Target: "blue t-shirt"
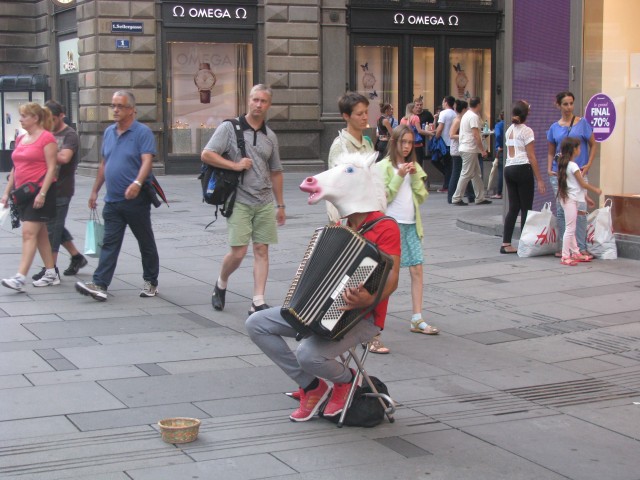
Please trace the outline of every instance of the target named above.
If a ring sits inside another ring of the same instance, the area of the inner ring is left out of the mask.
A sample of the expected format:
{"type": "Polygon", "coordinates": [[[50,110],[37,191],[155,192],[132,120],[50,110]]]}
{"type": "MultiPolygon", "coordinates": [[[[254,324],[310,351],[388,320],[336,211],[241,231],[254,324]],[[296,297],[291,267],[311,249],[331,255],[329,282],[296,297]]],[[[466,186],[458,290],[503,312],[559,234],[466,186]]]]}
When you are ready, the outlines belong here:
{"type": "MultiPolygon", "coordinates": [[[[553,123],[547,133],[547,141],[555,146],[556,154],[560,153],[560,145],[563,139],[568,136],[577,138],[580,142],[580,146],[581,150],[580,155],[573,160],[581,168],[585,166],[588,162],[589,156],[589,146],[588,142],[592,135],[592,126],[582,117],[578,122],[573,125],[569,132],[569,126],[560,126],[557,122],[553,123]]],[[[555,159],[553,160],[552,171],[557,172],[557,163],[555,159]]]]}
{"type": "Polygon", "coordinates": [[[125,201],[124,195],[126,190],[137,177],[142,163],[141,154],[149,154],[156,155],[156,143],[152,132],[150,128],[134,120],[130,127],[120,135],[117,135],[116,124],[109,126],[105,131],[101,153],[105,163],[104,176],[105,174],[106,194],[104,200],[109,202],[125,201]]]}
{"type": "Polygon", "coordinates": [[[504,120],[500,120],[495,126],[494,128],[495,142],[495,149],[497,152],[498,148],[504,148],[504,120]]]}

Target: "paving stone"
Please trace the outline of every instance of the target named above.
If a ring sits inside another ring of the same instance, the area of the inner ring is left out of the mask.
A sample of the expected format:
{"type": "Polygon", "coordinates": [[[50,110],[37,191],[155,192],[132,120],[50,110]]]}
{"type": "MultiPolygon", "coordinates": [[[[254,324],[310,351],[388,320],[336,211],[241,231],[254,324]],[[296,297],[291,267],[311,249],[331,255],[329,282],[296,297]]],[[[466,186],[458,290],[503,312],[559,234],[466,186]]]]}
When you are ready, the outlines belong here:
{"type": "Polygon", "coordinates": [[[225,399],[197,402],[194,404],[199,408],[207,413],[212,417],[220,417],[236,415],[243,415],[253,413],[286,410],[294,411],[298,406],[299,402],[287,396],[283,393],[254,395],[237,398],[225,399]]]}
{"type": "Polygon", "coordinates": [[[122,408],[124,405],[99,386],[93,383],[69,384],[27,387],[4,390],[0,400],[0,421],[17,419],[69,414],[74,413],[122,408]]]}
{"type": "Polygon", "coordinates": [[[46,349],[52,349],[74,347],[83,347],[97,344],[95,340],[87,337],[80,337],[76,338],[69,338],[45,340],[14,342],[0,343],[0,352],[9,352],[46,349]]]}
{"type": "Polygon", "coordinates": [[[50,359],[52,360],[47,360],[47,363],[53,367],[56,371],[77,370],[77,367],[67,360],[65,359],[50,359]]]}
{"type": "Polygon", "coordinates": [[[278,393],[290,390],[294,386],[292,381],[283,375],[277,367],[259,367],[252,369],[243,369],[242,374],[238,375],[238,369],[207,372],[199,372],[166,376],[131,379],[110,380],[99,382],[105,389],[129,407],[134,407],[210,400],[226,398],[236,398],[257,394],[278,393]]]}
{"type": "Polygon", "coordinates": [[[140,364],[134,365],[148,375],[151,376],[156,376],[169,375],[170,373],[161,367],[153,363],[147,364],[140,364]]]}
{"type": "Polygon", "coordinates": [[[54,434],[75,433],[79,430],[64,416],[50,416],[45,418],[36,418],[20,420],[13,420],[0,422],[0,441],[8,440],[6,441],[31,437],[39,437],[54,434]]]}
{"type": "Polygon", "coordinates": [[[540,385],[580,380],[586,378],[584,375],[566,370],[553,365],[544,364],[539,362],[532,361],[528,367],[509,367],[488,371],[473,372],[473,380],[479,382],[500,390],[512,388],[518,388],[536,385],[540,385]]]}
{"type": "Polygon", "coordinates": [[[68,415],[69,420],[82,431],[86,431],[105,430],[114,428],[135,426],[142,425],[155,425],[161,419],[177,417],[184,417],[204,419],[210,416],[202,409],[189,403],[178,403],[172,404],[135,408],[118,409],[106,411],[99,411],[84,413],[80,413],[68,415]]]}
{"type": "Polygon", "coordinates": [[[329,458],[332,468],[340,468],[346,466],[383,463],[396,461],[404,457],[390,449],[372,441],[361,441],[344,444],[337,442],[333,445],[320,446],[315,448],[312,456],[306,449],[277,452],[272,454],[285,464],[299,472],[309,472],[328,469],[327,460],[329,458]]]}
{"type": "Polygon", "coordinates": [[[7,389],[31,386],[31,383],[26,379],[24,375],[2,375],[0,378],[0,389],[7,389]]]}
{"type": "Polygon", "coordinates": [[[67,348],[57,349],[62,355],[80,368],[87,368],[144,363],[155,363],[165,361],[173,361],[232,356],[242,354],[257,353],[258,349],[247,337],[236,335],[227,335],[219,337],[209,337],[201,339],[179,340],[172,342],[142,342],[132,348],[132,344],[121,344],[89,347],[67,348]]]}
{"type": "Polygon", "coordinates": [[[116,367],[95,368],[83,369],[77,369],[73,371],[61,371],[41,373],[26,374],[25,377],[35,385],[45,385],[69,383],[80,382],[90,382],[100,380],[119,378],[129,378],[146,376],[146,374],[134,366],[120,366],[116,367]]]}
{"type": "Polygon", "coordinates": [[[32,323],[28,325],[29,330],[42,339],[59,338],[65,338],[77,336],[96,337],[110,335],[122,335],[138,333],[178,331],[200,325],[180,315],[168,315],[141,316],[105,319],[91,319],[38,324],[32,323]]]}
{"type": "Polygon", "coordinates": [[[245,361],[237,357],[225,357],[221,358],[217,358],[197,360],[170,362],[162,362],[157,365],[172,374],[177,374],[193,372],[198,372],[218,370],[223,370],[237,368],[249,368],[252,364],[245,361]]]}
{"type": "Polygon", "coordinates": [[[27,351],[18,351],[14,352],[10,352],[0,353],[0,375],[5,375],[29,373],[47,371],[51,371],[52,369],[42,358],[33,352],[27,351]]]}
{"type": "Polygon", "coordinates": [[[256,455],[198,462],[186,465],[160,467],[136,470],[128,470],[127,473],[132,480],[174,480],[178,478],[216,478],[228,480],[246,480],[264,478],[288,474],[294,471],[270,455],[259,454],[256,455]]]}
{"type": "Polygon", "coordinates": [[[605,478],[612,480],[637,478],[637,456],[638,446],[637,441],[630,438],[622,438],[609,430],[579,419],[566,416],[561,417],[555,416],[496,424],[489,426],[475,426],[465,428],[469,433],[482,440],[489,442],[532,462],[539,464],[542,458],[547,468],[569,478],[591,479],[598,480],[605,478]]]}
{"type": "Polygon", "coordinates": [[[3,317],[2,328],[2,335],[0,338],[0,342],[18,342],[23,341],[38,340],[38,338],[34,335],[23,325],[9,322],[5,323],[3,317]]]}

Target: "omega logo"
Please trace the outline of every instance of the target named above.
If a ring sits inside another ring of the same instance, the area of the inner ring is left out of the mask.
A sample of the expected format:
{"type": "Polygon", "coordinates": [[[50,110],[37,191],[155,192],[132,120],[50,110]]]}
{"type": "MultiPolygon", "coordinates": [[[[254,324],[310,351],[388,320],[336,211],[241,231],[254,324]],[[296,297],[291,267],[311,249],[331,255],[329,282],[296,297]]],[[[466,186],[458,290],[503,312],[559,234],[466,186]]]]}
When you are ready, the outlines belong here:
{"type": "Polygon", "coordinates": [[[178,5],[173,8],[172,13],[173,17],[183,18],[187,15],[191,18],[211,18],[220,19],[224,18],[247,19],[247,10],[241,7],[235,9],[233,17],[232,14],[227,8],[197,8],[193,7],[186,10],[185,7],[178,5]]]}
{"type": "Polygon", "coordinates": [[[396,13],[394,16],[394,24],[404,25],[406,23],[412,25],[438,25],[459,26],[459,17],[455,15],[450,15],[446,21],[442,16],[418,15],[410,15],[406,16],[402,13],[396,13]]]}

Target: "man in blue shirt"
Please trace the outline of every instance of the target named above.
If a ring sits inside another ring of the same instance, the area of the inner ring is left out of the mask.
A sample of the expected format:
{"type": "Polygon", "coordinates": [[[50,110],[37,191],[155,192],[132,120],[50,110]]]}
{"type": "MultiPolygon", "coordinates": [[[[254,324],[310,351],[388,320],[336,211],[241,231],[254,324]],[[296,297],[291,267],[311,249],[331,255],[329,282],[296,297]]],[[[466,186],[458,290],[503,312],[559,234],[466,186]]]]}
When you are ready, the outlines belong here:
{"type": "Polygon", "coordinates": [[[495,157],[489,179],[489,189],[493,184],[497,174],[497,186],[494,194],[489,198],[496,199],[502,199],[503,187],[504,151],[503,152],[504,144],[504,112],[500,112],[499,120],[494,127],[495,141],[495,157]]]}
{"type": "Polygon", "coordinates": [[[96,209],[99,189],[106,183],[105,205],[103,209],[104,229],[104,238],[98,266],[90,283],[76,282],[76,290],[81,294],[90,296],[96,300],[104,302],[107,298],[107,289],[112,281],[127,225],[131,230],[138,241],[142,261],[144,285],[140,297],[154,297],[158,292],[159,259],[150,217],[151,200],[144,186],[152,171],[152,162],[156,152],[156,144],[153,134],[149,128],[136,120],[135,101],[133,94],[127,91],[119,91],[113,94],[111,107],[113,111],[113,117],[116,123],[108,127],[105,131],[101,153],[102,157],[88,203],[90,209],[96,209]]]}

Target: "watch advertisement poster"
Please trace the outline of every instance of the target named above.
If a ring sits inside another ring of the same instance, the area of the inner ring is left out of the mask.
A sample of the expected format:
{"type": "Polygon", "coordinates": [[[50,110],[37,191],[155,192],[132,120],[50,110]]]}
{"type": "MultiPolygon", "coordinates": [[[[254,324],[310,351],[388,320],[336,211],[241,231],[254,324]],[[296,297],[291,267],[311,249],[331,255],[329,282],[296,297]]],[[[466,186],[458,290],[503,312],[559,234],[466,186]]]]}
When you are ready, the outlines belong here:
{"type": "Polygon", "coordinates": [[[216,127],[225,119],[235,117],[243,113],[246,106],[247,85],[251,86],[252,48],[249,44],[172,42],[169,46],[171,65],[168,101],[172,134],[171,153],[199,153],[216,127]]]}

